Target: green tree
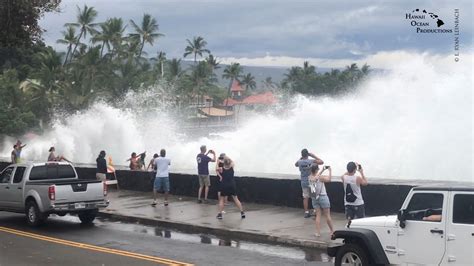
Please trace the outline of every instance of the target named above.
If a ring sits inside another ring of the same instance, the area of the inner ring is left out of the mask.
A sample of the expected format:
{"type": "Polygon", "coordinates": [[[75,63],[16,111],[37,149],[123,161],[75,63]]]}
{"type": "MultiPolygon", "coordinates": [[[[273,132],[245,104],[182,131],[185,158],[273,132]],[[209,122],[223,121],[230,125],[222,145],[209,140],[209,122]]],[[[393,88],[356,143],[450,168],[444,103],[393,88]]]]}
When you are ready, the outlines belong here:
{"type": "Polygon", "coordinates": [[[140,58],[145,44],[145,42],[153,45],[155,39],[156,39],[165,35],[158,32],[159,26],[155,18],[153,18],[148,14],[144,14],[142,21],[141,26],[138,26],[132,19],[131,23],[136,32],[130,35],[135,38],[140,40],[140,46],[138,56],[140,58]]]}
{"type": "Polygon", "coordinates": [[[122,35],[126,27],[124,26],[121,18],[110,18],[105,22],[100,24],[101,31],[96,34],[92,39],[93,43],[102,42],[102,45],[100,55],[102,58],[105,46],[110,53],[111,50],[111,46],[116,46],[121,43],[122,39],[122,35]]]}
{"type": "Polygon", "coordinates": [[[92,35],[98,32],[95,28],[98,24],[92,22],[96,19],[97,15],[97,11],[92,7],[89,8],[86,4],[82,10],[78,7],[76,8],[78,9],[77,22],[73,23],[66,23],[66,26],[71,26],[80,29],[80,33],[78,37],[77,36],[77,41],[74,47],[71,58],[75,55],[76,50],[82,37],[86,38],[88,32],[92,35]]]}
{"type": "Polygon", "coordinates": [[[67,52],[64,61],[63,65],[65,65],[68,59],[72,49],[72,46],[77,43],[77,40],[75,31],[74,27],[70,26],[68,26],[66,31],[64,31],[62,32],[64,36],[63,39],[58,39],[57,42],[58,43],[67,45],[67,52]]]}
{"type": "Polygon", "coordinates": [[[204,52],[210,54],[210,51],[204,47],[208,44],[207,43],[203,37],[199,36],[193,38],[193,42],[188,39],[186,40],[188,44],[185,49],[185,54],[184,52],[183,57],[187,57],[189,55],[193,54],[194,56],[194,62],[196,65],[197,56],[198,54],[201,58],[204,52]]]}
{"type": "MultiPolygon", "coordinates": [[[[233,64],[229,65],[224,69],[222,77],[225,79],[229,79],[230,81],[227,93],[227,99],[230,98],[230,94],[232,85],[234,81],[234,80],[238,80],[241,76],[243,71],[242,65],[241,67],[239,63],[231,63],[233,64]]],[[[227,116],[227,106],[228,102],[226,99],[225,103],[226,111],[225,115],[227,116]]]]}
{"type": "Polygon", "coordinates": [[[248,92],[248,89],[254,90],[256,88],[256,84],[255,77],[250,73],[248,73],[242,77],[241,80],[241,84],[245,86],[245,87],[248,92]]]}

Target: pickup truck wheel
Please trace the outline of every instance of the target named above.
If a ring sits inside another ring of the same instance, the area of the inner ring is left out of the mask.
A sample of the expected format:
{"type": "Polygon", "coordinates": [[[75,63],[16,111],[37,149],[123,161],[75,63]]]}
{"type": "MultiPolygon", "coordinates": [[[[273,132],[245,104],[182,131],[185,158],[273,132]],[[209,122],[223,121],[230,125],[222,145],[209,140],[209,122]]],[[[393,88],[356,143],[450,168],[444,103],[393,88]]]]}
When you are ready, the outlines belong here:
{"type": "Polygon", "coordinates": [[[26,205],[25,212],[28,224],[35,227],[40,225],[44,223],[46,219],[46,218],[40,211],[38,206],[36,202],[31,200],[26,203],[26,205]]]}
{"type": "Polygon", "coordinates": [[[336,255],[335,264],[335,265],[339,266],[340,265],[361,265],[359,266],[369,265],[369,261],[365,249],[360,246],[361,245],[353,244],[344,244],[338,251],[336,255]]]}
{"type": "Polygon", "coordinates": [[[89,211],[85,211],[81,213],[78,214],[79,219],[80,219],[82,224],[91,224],[94,220],[97,214],[97,210],[91,210],[89,211]]]}

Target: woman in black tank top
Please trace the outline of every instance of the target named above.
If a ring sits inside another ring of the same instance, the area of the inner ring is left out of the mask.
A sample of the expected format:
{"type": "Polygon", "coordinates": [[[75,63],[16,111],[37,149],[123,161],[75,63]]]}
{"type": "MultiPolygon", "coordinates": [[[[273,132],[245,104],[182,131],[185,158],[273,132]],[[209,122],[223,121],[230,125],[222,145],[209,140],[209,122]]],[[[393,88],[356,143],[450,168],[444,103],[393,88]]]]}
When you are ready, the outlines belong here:
{"type": "Polygon", "coordinates": [[[224,209],[224,198],[227,196],[231,196],[237,206],[241,212],[241,219],[245,218],[245,214],[241,203],[238,198],[236,194],[236,186],[234,178],[234,163],[227,155],[224,159],[224,165],[220,174],[222,177],[221,188],[221,196],[219,200],[219,212],[216,219],[222,219],[223,217],[222,213],[224,209]]]}

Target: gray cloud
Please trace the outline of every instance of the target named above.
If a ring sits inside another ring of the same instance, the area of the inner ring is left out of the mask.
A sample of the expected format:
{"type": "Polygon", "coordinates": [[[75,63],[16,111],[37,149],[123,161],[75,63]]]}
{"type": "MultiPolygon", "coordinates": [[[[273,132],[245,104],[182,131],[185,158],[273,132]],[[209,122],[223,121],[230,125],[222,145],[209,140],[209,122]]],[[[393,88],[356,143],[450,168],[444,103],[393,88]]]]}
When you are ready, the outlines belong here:
{"type": "Polygon", "coordinates": [[[157,18],[161,32],[167,35],[158,41],[154,47],[146,46],[145,50],[150,54],[154,54],[159,50],[166,51],[169,57],[181,57],[186,44],[185,40],[199,35],[204,37],[208,43],[208,48],[218,57],[261,57],[269,53],[275,56],[303,57],[338,59],[355,59],[382,51],[401,50],[413,50],[446,53],[452,51],[453,39],[452,34],[416,34],[404,15],[418,7],[438,14],[449,28],[453,28],[453,8],[460,8],[462,33],[461,40],[465,46],[472,46],[472,5],[470,1],[442,2],[434,3],[430,1],[288,1],[182,1],[122,0],[118,1],[106,0],[71,0],[67,1],[63,0],[62,8],[63,12],[59,14],[47,14],[41,22],[42,26],[48,30],[44,37],[48,44],[58,47],[55,42],[59,37],[64,23],[74,21],[76,14],[76,4],[81,7],[85,4],[95,7],[99,13],[99,21],[103,21],[108,17],[121,17],[127,22],[131,19],[139,22],[144,13],[148,13],[157,18]]]}

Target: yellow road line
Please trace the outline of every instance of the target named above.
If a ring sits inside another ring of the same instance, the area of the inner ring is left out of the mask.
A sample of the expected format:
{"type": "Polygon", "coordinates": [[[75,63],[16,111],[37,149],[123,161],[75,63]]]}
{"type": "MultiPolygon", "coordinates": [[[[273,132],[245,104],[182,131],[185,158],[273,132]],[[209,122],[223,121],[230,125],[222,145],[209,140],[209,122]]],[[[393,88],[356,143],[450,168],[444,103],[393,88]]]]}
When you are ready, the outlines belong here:
{"type": "Polygon", "coordinates": [[[0,227],[0,231],[13,234],[36,239],[55,243],[69,246],[79,248],[100,252],[118,255],[150,261],[160,263],[167,265],[185,266],[189,266],[193,264],[190,264],[181,262],[162,258],[158,257],[152,256],[136,253],[120,250],[91,245],[83,243],[65,240],[46,236],[27,232],[17,230],[5,227],[0,227]]]}

